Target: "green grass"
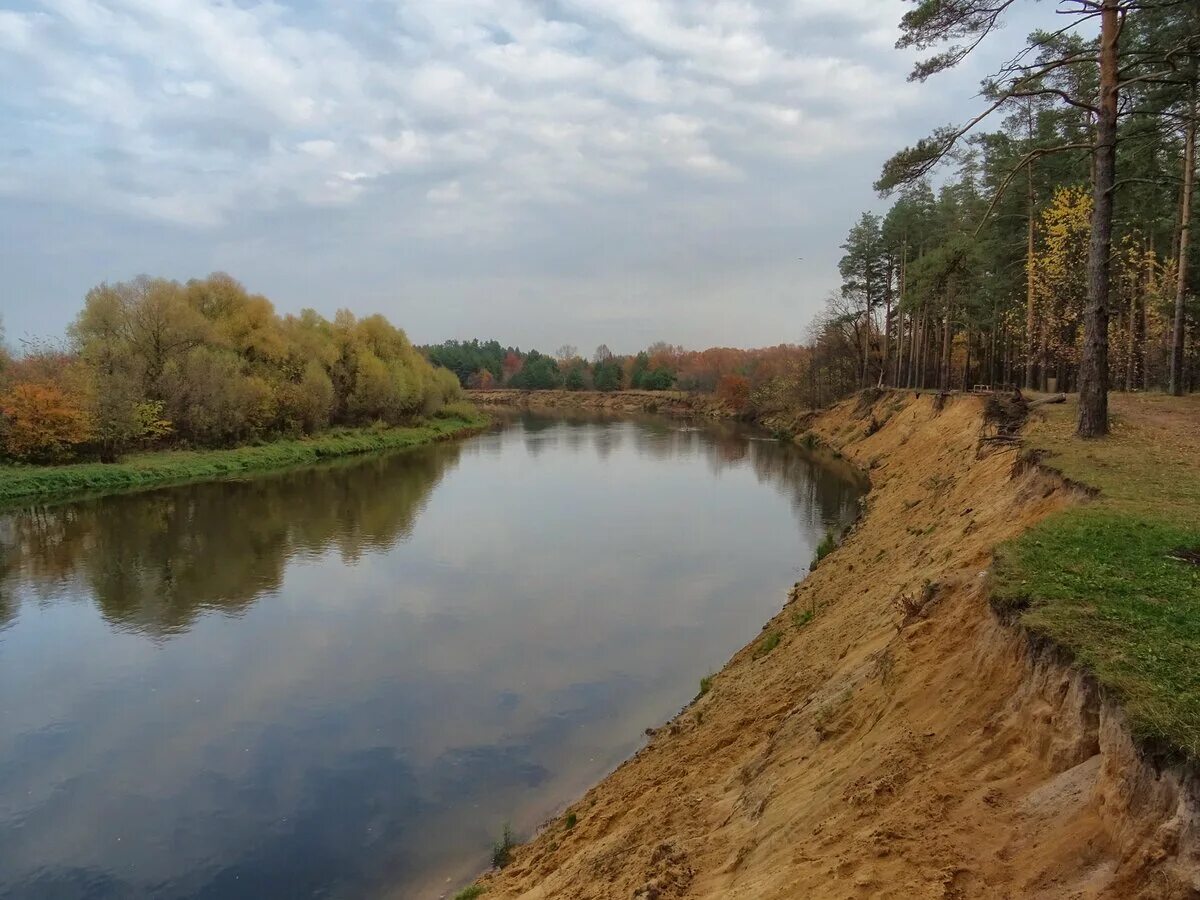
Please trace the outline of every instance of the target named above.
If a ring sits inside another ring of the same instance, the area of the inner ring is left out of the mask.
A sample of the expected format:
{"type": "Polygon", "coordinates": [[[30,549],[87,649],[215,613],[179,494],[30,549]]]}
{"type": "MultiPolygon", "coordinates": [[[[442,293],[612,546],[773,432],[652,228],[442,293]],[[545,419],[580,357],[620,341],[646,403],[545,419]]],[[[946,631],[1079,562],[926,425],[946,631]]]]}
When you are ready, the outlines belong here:
{"type": "Polygon", "coordinates": [[[485,889],[481,886],[477,885],[471,885],[455,894],[453,900],[475,900],[483,894],[485,889]]]}
{"type": "Polygon", "coordinates": [[[264,471],[313,463],[336,457],[408,448],[463,434],[483,427],[487,420],[479,416],[467,417],[462,415],[432,419],[418,426],[387,428],[340,429],[307,438],[281,440],[259,445],[223,450],[189,451],[164,451],[131,455],[116,464],[92,463],[50,466],[0,466],[0,507],[26,502],[65,498],[80,495],[97,495],[164,484],[234,477],[264,471]]]}
{"type": "Polygon", "coordinates": [[[711,674],[700,678],[698,698],[706,695],[711,689],[714,676],[711,674]]]}
{"type": "Polygon", "coordinates": [[[814,568],[830,553],[838,547],[837,538],[833,530],[828,530],[818,545],[815,552],[815,556],[810,568],[814,568]]]}
{"type": "Polygon", "coordinates": [[[1173,756],[1200,759],[1200,567],[1171,557],[1174,550],[1200,548],[1200,398],[1114,397],[1115,425],[1112,436],[1100,441],[1081,441],[1071,435],[1074,407],[1052,411],[1045,424],[1036,425],[1029,443],[1048,452],[1043,460],[1072,480],[1100,490],[1094,501],[1072,507],[1050,517],[999,549],[992,602],[1034,632],[1061,646],[1125,707],[1134,735],[1147,746],[1173,756]]]}
{"type": "Polygon", "coordinates": [[[756,660],[765,656],[774,650],[779,645],[782,635],[780,631],[775,630],[768,633],[755,649],[752,658],[756,660]]]}

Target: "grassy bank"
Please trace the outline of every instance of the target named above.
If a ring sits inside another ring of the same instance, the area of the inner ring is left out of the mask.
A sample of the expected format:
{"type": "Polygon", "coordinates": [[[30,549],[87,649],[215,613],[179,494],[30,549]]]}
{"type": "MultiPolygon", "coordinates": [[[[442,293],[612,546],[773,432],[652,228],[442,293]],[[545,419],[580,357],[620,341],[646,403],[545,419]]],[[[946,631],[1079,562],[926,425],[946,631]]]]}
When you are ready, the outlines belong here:
{"type": "Polygon", "coordinates": [[[1053,516],[1000,549],[994,598],[998,606],[1016,613],[1023,625],[1061,645],[1123,702],[1135,735],[1155,748],[1200,761],[1200,566],[1186,554],[1200,551],[1200,397],[1172,398],[1155,395],[1113,396],[1114,433],[1102,441],[1083,441],[1073,437],[1074,404],[1051,408],[1031,429],[1030,444],[1042,452],[1042,461],[1073,480],[1098,489],[1097,498],[1053,516]]]}
{"type": "Polygon", "coordinates": [[[163,451],[129,455],[117,464],[90,463],[54,466],[0,466],[0,507],[35,500],[57,499],[82,494],[98,494],[178,482],[216,479],[312,463],[336,457],[413,447],[476,431],[488,423],[485,416],[434,418],[421,425],[380,429],[338,429],[307,438],[280,440],[260,445],[223,450],[189,451],[163,451]]]}

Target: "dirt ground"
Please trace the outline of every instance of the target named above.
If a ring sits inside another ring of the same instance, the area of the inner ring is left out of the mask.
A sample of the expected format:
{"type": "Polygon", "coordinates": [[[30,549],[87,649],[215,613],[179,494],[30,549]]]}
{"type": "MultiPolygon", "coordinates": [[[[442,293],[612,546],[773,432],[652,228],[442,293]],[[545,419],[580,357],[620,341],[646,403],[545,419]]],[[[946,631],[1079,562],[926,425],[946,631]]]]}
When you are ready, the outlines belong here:
{"type": "Polygon", "coordinates": [[[645,748],[515,851],[510,866],[481,880],[487,898],[897,898],[1015,897],[1056,898],[1200,896],[1200,880],[1194,880],[1193,831],[1177,821],[1189,801],[1177,787],[1133,783],[1144,775],[1114,713],[1103,706],[1087,683],[994,617],[987,604],[988,571],[995,545],[1081,496],[1052,475],[1020,464],[1015,444],[979,442],[987,430],[979,398],[950,398],[941,409],[935,397],[888,393],[871,402],[853,399],[814,420],[813,431],[869,472],[873,483],[864,518],[796,590],[778,615],[714,677],[710,691],[655,733],[645,748]]]}

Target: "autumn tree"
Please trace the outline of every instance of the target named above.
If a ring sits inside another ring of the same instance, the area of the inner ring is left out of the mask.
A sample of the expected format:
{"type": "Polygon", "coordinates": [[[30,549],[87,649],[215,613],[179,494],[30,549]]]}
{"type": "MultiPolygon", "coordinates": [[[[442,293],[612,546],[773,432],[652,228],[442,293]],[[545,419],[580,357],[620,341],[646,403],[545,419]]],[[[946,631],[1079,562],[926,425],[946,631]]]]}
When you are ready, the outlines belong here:
{"type": "Polygon", "coordinates": [[[748,405],[750,397],[750,386],[749,379],[742,375],[735,374],[723,375],[718,384],[716,393],[719,400],[728,407],[736,412],[744,412],[748,405]]]}
{"type": "MultiPolygon", "coordinates": [[[[69,330],[71,349],[54,354],[35,346],[28,348],[11,383],[48,384],[55,390],[24,392],[17,403],[25,422],[31,422],[32,400],[39,400],[49,411],[78,410],[87,427],[87,441],[73,441],[74,450],[109,461],[132,447],[170,440],[192,446],[221,446],[274,435],[310,433],[331,425],[398,424],[438,413],[461,394],[459,380],[450,370],[433,366],[402,332],[380,315],[360,319],[343,310],[330,322],[311,310],[280,318],[268,298],[249,292],[232,277],[219,273],[185,283],[142,277],[131,282],[101,285],[88,293],[82,310],[69,330]]],[[[15,427],[20,448],[29,429],[5,415],[8,431],[15,427]]],[[[55,421],[70,422],[70,416],[57,414],[55,421]]]]}
{"type": "Polygon", "coordinates": [[[52,381],[19,381],[10,387],[0,399],[0,412],[5,420],[5,452],[15,459],[33,462],[60,462],[69,459],[79,446],[89,441],[92,434],[86,411],[79,398],[70,394],[63,386],[52,381]]]}

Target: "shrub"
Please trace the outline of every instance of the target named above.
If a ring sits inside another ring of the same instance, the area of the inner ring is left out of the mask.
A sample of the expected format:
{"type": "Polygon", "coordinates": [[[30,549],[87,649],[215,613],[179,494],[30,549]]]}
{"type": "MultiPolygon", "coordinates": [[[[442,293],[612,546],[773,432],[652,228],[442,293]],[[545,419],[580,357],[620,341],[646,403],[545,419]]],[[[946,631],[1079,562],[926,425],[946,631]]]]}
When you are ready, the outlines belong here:
{"type": "Polygon", "coordinates": [[[473,420],[479,417],[478,409],[466,400],[462,400],[447,403],[435,413],[436,418],[453,419],[457,419],[469,421],[473,420]]]}
{"type": "Polygon", "coordinates": [[[504,823],[502,830],[502,837],[493,845],[492,858],[492,866],[499,869],[505,867],[509,862],[511,858],[511,850],[514,845],[513,835],[509,823],[504,823]]]}

